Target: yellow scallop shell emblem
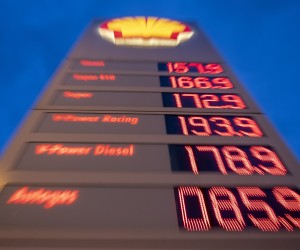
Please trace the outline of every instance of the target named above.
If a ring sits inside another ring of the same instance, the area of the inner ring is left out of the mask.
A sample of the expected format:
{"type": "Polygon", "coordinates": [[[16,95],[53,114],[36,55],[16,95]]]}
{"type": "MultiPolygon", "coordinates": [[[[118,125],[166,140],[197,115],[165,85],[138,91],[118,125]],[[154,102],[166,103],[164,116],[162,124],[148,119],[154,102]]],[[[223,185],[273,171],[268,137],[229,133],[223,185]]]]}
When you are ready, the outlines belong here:
{"type": "Polygon", "coordinates": [[[194,34],[191,28],[185,24],[178,21],[168,19],[164,18],[150,17],[125,17],[123,18],[113,19],[101,24],[99,28],[100,35],[105,39],[117,45],[154,46],[176,46],[181,43],[189,39],[194,34]]]}

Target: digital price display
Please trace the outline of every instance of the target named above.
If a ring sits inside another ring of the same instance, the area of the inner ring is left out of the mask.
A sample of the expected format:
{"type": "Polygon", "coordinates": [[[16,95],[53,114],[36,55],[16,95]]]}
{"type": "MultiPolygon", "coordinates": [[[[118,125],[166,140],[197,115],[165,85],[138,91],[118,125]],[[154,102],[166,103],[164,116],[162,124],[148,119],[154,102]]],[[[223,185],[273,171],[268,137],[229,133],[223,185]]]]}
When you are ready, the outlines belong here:
{"type": "Polygon", "coordinates": [[[169,115],[165,116],[167,132],[169,134],[181,134],[185,135],[208,136],[214,135],[225,136],[239,136],[258,137],[262,137],[263,135],[262,131],[254,119],[250,117],[240,116],[208,116],[204,115],[190,116],[181,116],[183,115],[175,116],[169,115]]]}
{"type": "Polygon", "coordinates": [[[114,229],[120,232],[137,231],[147,232],[162,229],[171,232],[179,228],[183,231],[192,231],[200,233],[209,232],[250,232],[254,230],[258,232],[299,232],[300,224],[300,196],[298,188],[283,186],[274,186],[266,188],[258,186],[239,186],[235,187],[219,186],[200,187],[196,186],[185,186],[160,188],[138,187],[134,186],[128,187],[120,186],[116,187],[52,186],[43,186],[22,185],[18,186],[7,186],[1,191],[0,206],[0,229],[9,228],[43,229],[48,228],[67,230],[72,229],[86,229],[90,228],[108,230],[114,229]]]}
{"type": "Polygon", "coordinates": [[[118,87],[169,87],[181,89],[199,89],[203,90],[208,89],[233,89],[234,87],[232,83],[228,77],[223,77],[185,76],[162,76],[140,75],[135,75],[104,73],[70,73],[66,77],[66,79],[61,83],[65,85],[78,86],[95,86],[118,87]]]}
{"type": "Polygon", "coordinates": [[[224,72],[224,70],[221,64],[215,63],[210,63],[190,62],[159,62],[158,65],[158,70],[161,71],[171,73],[178,73],[182,74],[191,73],[205,74],[216,75],[224,72]]]}
{"type": "Polygon", "coordinates": [[[87,114],[81,113],[46,113],[37,129],[37,132],[48,133],[70,133],[121,134],[156,134],[161,135],[170,134],[174,134],[190,136],[216,136],[263,137],[264,135],[260,127],[254,117],[249,116],[233,115],[222,116],[218,115],[197,115],[193,116],[181,115],[152,115],[130,114],[101,114],[91,113],[87,114]]]}
{"type": "Polygon", "coordinates": [[[260,231],[269,232],[287,231],[289,232],[300,229],[300,195],[298,189],[282,186],[278,186],[271,188],[261,188],[257,186],[242,186],[233,188],[218,186],[214,186],[210,188],[188,186],[186,187],[179,187],[175,188],[175,192],[178,220],[179,227],[189,231],[209,231],[217,228],[226,231],[235,231],[240,232],[249,229],[256,229],[260,231]]]}
{"type": "Polygon", "coordinates": [[[165,107],[186,108],[209,109],[227,109],[242,110],[248,108],[243,100],[239,95],[230,93],[226,94],[207,94],[185,93],[176,93],[138,92],[111,92],[89,91],[59,91],[52,103],[52,104],[56,105],[79,106],[106,106],[116,107],[120,106],[135,107],[165,107]]]}
{"type": "Polygon", "coordinates": [[[200,174],[207,171],[218,172],[225,175],[234,173],[240,175],[264,175],[266,174],[282,176],[287,174],[287,171],[283,164],[278,157],[274,150],[267,146],[257,146],[253,145],[249,146],[239,146],[225,145],[221,146],[201,145],[169,145],[170,158],[173,171],[183,171],[192,172],[195,174],[200,174]]]}
{"type": "Polygon", "coordinates": [[[162,93],[164,107],[190,108],[207,109],[207,108],[218,109],[246,109],[247,107],[245,103],[239,95],[235,94],[207,94],[185,93],[162,93]]]}
{"type": "Polygon", "coordinates": [[[282,176],[287,175],[288,171],[273,149],[269,146],[261,146],[257,145],[243,146],[221,145],[223,146],[202,145],[142,144],[94,143],[72,143],[58,142],[54,143],[44,142],[39,143],[27,143],[25,151],[15,168],[19,169],[73,170],[118,171],[131,171],[142,172],[146,171],[159,172],[188,172],[196,175],[208,172],[224,175],[232,174],[241,175],[267,175],[282,176]]]}
{"type": "Polygon", "coordinates": [[[207,77],[179,76],[160,76],[160,83],[162,87],[168,87],[184,89],[189,89],[193,88],[200,89],[230,89],[235,88],[229,79],[230,78],[224,77],[207,77]]]}

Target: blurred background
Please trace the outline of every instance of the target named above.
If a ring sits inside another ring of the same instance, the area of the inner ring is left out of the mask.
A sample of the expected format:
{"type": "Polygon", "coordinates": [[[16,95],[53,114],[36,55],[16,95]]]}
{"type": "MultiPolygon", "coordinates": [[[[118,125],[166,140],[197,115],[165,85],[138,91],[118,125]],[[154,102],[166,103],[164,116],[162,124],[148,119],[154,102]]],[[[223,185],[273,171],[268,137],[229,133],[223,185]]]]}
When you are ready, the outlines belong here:
{"type": "Polygon", "coordinates": [[[216,48],[227,62],[253,98],[267,116],[289,147],[299,159],[300,155],[300,112],[298,107],[299,103],[300,81],[300,13],[300,0],[150,0],[106,0],[42,0],[1,0],[0,10],[0,154],[3,153],[32,106],[38,98],[53,73],[89,22],[96,17],[107,19],[126,16],[155,16],[195,22],[202,28],[216,48]]]}

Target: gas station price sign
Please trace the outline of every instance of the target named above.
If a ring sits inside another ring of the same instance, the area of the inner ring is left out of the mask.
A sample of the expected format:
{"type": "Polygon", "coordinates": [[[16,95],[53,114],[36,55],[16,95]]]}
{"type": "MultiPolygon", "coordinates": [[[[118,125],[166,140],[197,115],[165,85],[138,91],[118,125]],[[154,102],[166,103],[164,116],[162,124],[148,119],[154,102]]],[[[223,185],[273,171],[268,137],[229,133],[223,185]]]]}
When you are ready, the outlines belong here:
{"type": "Polygon", "coordinates": [[[260,137],[264,136],[262,130],[258,125],[254,118],[247,116],[221,116],[215,115],[210,116],[206,115],[185,116],[181,115],[167,115],[165,116],[167,132],[169,134],[181,134],[186,135],[207,136],[215,135],[224,136],[237,136],[260,137]]]}
{"type": "Polygon", "coordinates": [[[65,61],[49,88],[32,113],[0,164],[2,174],[0,190],[0,248],[12,243],[19,249],[45,248],[51,246],[72,248],[105,247],[111,249],[130,248],[148,249],[149,245],[156,249],[221,249],[225,248],[236,249],[263,249],[296,249],[299,244],[300,220],[300,193],[298,164],[262,113],[248,95],[222,59],[197,27],[173,20],[149,17],[126,17],[92,23],[65,61]]]}

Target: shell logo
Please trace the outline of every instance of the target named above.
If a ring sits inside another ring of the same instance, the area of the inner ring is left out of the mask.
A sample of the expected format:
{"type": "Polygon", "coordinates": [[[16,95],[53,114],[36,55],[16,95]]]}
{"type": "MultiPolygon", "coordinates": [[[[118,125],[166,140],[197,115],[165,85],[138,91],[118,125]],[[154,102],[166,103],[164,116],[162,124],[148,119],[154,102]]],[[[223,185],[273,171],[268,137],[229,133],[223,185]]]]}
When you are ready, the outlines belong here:
{"type": "Polygon", "coordinates": [[[125,17],[110,20],[105,22],[100,25],[99,30],[100,35],[105,39],[117,45],[140,46],[154,47],[163,46],[176,46],[181,43],[191,38],[193,34],[193,32],[191,28],[185,24],[178,21],[168,19],[164,18],[152,17],[125,17]]]}

